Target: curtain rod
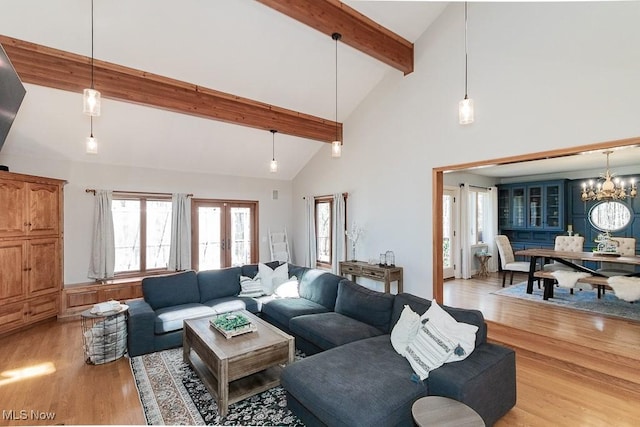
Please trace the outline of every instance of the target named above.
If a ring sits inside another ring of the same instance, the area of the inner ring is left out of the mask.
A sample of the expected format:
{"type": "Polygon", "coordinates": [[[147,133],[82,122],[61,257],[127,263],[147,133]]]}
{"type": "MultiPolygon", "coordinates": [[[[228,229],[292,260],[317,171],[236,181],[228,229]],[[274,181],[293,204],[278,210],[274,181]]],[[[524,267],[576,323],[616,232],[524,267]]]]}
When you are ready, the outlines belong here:
{"type": "MultiPolygon", "coordinates": [[[[469,184],[468,186],[471,188],[483,189],[489,191],[493,190],[492,189],[491,187],[485,187],[474,185],[469,184]]],[[[460,182],[459,187],[463,187],[465,184],[460,182]]]]}
{"type": "MultiPolygon", "coordinates": [[[[332,195],[324,195],[322,196],[314,196],[314,200],[316,198],[323,198],[332,197],[332,195]]],[[[343,192],[342,195],[346,200],[348,197],[348,192],[343,192]]],[[[302,199],[305,200],[306,200],[306,196],[303,196],[302,199]]]]}
{"type": "MultiPolygon", "coordinates": [[[[126,191],[115,190],[112,192],[122,194],[140,195],[161,196],[165,196],[169,197],[173,194],[170,193],[145,192],[127,191],[126,191]]],[[[91,193],[95,196],[96,190],[94,189],[85,189],[86,194],[87,193],[91,193]]],[[[187,197],[193,197],[193,194],[187,194],[187,197]]]]}

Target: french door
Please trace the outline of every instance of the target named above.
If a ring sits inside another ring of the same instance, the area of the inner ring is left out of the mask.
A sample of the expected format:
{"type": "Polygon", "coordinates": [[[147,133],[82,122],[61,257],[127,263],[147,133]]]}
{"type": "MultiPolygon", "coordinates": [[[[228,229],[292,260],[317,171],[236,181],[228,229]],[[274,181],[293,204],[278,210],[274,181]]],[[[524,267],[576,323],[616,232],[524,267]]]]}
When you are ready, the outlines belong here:
{"type": "Polygon", "coordinates": [[[193,199],[192,204],[192,267],[196,270],[207,270],[256,263],[258,259],[258,227],[257,212],[258,202],[250,201],[234,201],[193,199]]]}
{"type": "Polygon", "coordinates": [[[442,246],[443,254],[443,279],[454,277],[455,273],[455,248],[457,247],[455,234],[456,218],[456,190],[444,188],[443,191],[443,242],[442,246]]]}

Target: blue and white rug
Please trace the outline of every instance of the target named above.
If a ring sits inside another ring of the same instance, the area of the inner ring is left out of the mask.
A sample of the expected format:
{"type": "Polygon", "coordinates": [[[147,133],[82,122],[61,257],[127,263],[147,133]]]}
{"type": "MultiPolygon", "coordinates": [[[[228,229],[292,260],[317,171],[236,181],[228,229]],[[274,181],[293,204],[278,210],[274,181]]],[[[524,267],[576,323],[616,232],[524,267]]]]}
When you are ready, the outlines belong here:
{"type": "MultiPolygon", "coordinates": [[[[286,426],[299,427],[303,426],[299,419],[287,409],[285,391],[279,386],[231,405],[226,416],[222,418],[218,412],[217,404],[197,375],[182,359],[182,347],[130,358],[130,362],[148,425],[197,425],[286,426]]],[[[305,357],[300,352],[295,357],[305,357]]]]}
{"type": "Polygon", "coordinates": [[[554,287],[554,297],[547,300],[543,300],[543,289],[538,289],[536,284],[534,284],[533,294],[527,294],[526,291],[527,282],[521,283],[506,287],[491,293],[498,295],[511,297],[569,308],[580,310],[628,319],[640,321],[640,303],[631,303],[621,300],[614,295],[613,291],[609,290],[599,299],[597,297],[597,290],[582,290],[574,289],[574,293],[570,295],[570,290],[566,288],[554,287]]]}

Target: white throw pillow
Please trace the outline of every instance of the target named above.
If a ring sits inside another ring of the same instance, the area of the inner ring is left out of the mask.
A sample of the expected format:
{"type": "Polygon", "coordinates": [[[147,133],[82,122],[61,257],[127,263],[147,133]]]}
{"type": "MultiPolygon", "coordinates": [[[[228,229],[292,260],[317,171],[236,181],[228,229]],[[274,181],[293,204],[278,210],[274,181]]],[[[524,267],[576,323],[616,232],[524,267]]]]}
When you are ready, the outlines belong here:
{"type": "Polygon", "coordinates": [[[261,296],[265,294],[263,290],[261,280],[259,272],[253,279],[249,277],[245,276],[241,276],[240,279],[241,291],[238,296],[249,297],[256,297],[261,296]]]}
{"type": "Polygon", "coordinates": [[[298,287],[299,283],[296,276],[292,276],[289,280],[281,284],[274,289],[274,294],[279,297],[284,298],[299,298],[299,294],[298,287]]]}
{"type": "Polygon", "coordinates": [[[435,324],[439,330],[443,332],[449,339],[457,343],[456,347],[450,357],[446,362],[447,363],[464,360],[468,355],[472,353],[475,347],[476,333],[478,329],[477,326],[459,322],[448,313],[433,300],[430,307],[421,317],[421,320],[426,319],[435,324]]]}
{"type": "Polygon", "coordinates": [[[418,375],[421,381],[429,377],[429,372],[443,365],[449,358],[458,344],[448,339],[446,335],[433,323],[425,320],[419,327],[418,331],[414,339],[406,347],[406,357],[414,371],[418,375]]]}
{"type": "Polygon", "coordinates": [[[284,263],[275,269],[271,269],[268,265],[262,263],[258,263],[258,268],[262,283],[263,292],[267,295],[271,295],[276,288],[281,284],[289,280],[288,269],[288,263],[284,263]]]}
{"type": "Polygon", "coordinates": [[[405,305],[399,319],[391,332],[390,338],[392,345],[397,353],[405,357],[407,347],[413,340],[418,332],[418,330],[420,323],[420,316],[411,309],[409,305],[405,305]]]}

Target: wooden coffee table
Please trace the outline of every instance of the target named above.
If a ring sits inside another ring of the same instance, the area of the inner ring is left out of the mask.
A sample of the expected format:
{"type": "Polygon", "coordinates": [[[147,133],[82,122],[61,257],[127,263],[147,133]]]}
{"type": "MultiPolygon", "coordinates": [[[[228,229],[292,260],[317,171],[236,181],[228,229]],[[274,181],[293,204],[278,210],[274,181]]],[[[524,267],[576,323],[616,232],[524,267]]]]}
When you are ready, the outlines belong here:
{"type": "Polygon", "coordinates": [[[228,405],[276,386],[280,384],[280,375],[283,365],[293,362],[295,353],[294,338],[254,315],[244,310],[240,312],[250,319],[256,326],[258,330],[228,339],[211,327],[209,321],[213,316],[185,320],[183,332],[183,360],[193,368],[217,402],[220,416],[227,415],[228,405]]]}

